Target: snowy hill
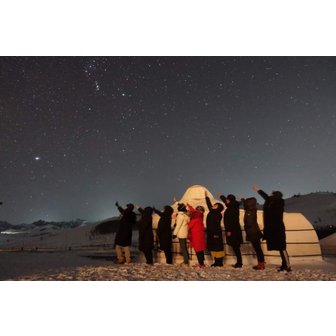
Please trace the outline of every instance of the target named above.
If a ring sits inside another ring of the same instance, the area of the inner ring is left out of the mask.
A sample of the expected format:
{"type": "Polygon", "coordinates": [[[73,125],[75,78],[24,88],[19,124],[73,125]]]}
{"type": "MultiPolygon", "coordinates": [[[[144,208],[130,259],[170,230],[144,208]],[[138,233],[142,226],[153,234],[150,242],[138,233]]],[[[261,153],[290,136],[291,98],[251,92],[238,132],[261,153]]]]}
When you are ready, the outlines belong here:
{"type": "Polygon", "coordinates": [[[85,221],[81,219],[78,219],[70,221],[54,222],[49,222],[41,220],[39,220],[30,224],[16,224],[14,225],[9,223],[5,221],[0,221],[0,232],[3,233],[12,233],[27,232],[30,230],[35,230],[44,229],[52,227],[55,229],[68,228],[75,228],[85,223],[85,221]]]}
{"type": "Polygon", "coordinates": [[[324,228],[332,226],[336,227],[336,193],[322,192],[318,192],[305,195],[297,195],[285,200],[285,212],[300,212],[311,222],[315,229],[318,228],[324,228]]]}
{"type": "Polygon", "coordinates": [[[115,218],[111,218],[100,222],[89,223],[82,220],[78,221],[64,222],[59,223],[39,221],[21,228],[15,226],[11,226],[6,230],[1,232],[0,237],[0,249],[9,250],[60,250],[87,249],[105,247],[111,247],[114,240],[113,238],[115,234],[116,228],[115,218]],[[106,229],[111,228],[110,231],[106,229]]]}

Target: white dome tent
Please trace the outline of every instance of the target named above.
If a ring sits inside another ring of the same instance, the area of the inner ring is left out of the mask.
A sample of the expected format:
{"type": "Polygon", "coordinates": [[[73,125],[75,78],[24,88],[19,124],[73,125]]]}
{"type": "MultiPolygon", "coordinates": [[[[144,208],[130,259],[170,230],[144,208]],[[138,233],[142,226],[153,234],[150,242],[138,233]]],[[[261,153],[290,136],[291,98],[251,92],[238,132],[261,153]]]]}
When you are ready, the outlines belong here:
{"type": "MultiPolygon", "coordinates": [[[[290,213],[284,212],[284,221],[286,229],[287,250],[289,254],[291,263],[297,261],[322,260],[320,244],[316,233],[311,223],[300,213],[290,213]]],[[[214,198],[211,192],[204,187],[199,185],[193,185],[187,189],[183,196],[175,203],[171,205],[176,213],[178,203],[190,204],[194,207],[201,205],[205,208],[204,221],[205,222],[208,210],[205,200],[205,193],[210,199],[212,204],[218,202],[223,204],[223,202],[214,198]]],[[[243,233],[244,242],[241,248],[243,259],[243,264],[248,265],[256,264],[256,256],[251,244],[245,241],[244,222],[243,224],[244,210],[240,209],[240,222],[243,233]]],[[[266,243],[262,241],[262,248],[264,252],[266,263],[281,263],[279,251],[267,251],[266,243]]],[[[236,260],[231,247],[227,245],[224,238],[225,257],[224,264],[232,263],[236,260]]],[[[174,262],[182,262],[182,257],[179,251],[179,244],[177,239],[173,241],[173,248],[174,262]]],[[[155,258],[156,262],[165,262],[164,252],[159,251],[155,251],[155,258]]],[[[258,223],[261,229],[263,229],[263,211],[258,210],[258,223]]],[[[196,258],[195,253],[192,248],[189,249],[191,260],[191,264],[196,263],[196,258]]],[[[156,232],[159,217],[156,213],[153,217],[153,228],[156,232]]],[[[206,253],[206,261],[211,262],[211,256],[206,253]]],[[[224,225],[222,220],[223,236],[225,238],[224,225]]]]}

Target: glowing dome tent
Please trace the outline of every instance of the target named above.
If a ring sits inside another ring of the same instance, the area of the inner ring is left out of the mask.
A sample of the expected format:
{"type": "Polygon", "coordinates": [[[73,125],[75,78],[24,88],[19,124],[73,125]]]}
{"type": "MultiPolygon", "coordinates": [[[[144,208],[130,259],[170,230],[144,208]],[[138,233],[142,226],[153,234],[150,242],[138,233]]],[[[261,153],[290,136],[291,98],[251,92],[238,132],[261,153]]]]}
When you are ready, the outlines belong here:
{"type": "MultiPolygon", "coordinates": [[[[300,213],[292,213],[284,212],[284,220],[286,231],[287,250],[292,262],[296,260],[308,259],[311,260],[322,260],[321,250],[317,234],[314,228],[304,215],[300,213]]],[[[274,258],[278,258],[280,262],[279,251],[267,251],[266,244],[264,241],[262,247],[267,260],[274,258]]],[[[261,229],[263,229],[263,211],[258,211],[258,222],[261,229]]],[[[240,209],[240,222],[242,225],[244,211],[240,209]]],[[[248,244],[244,244],[245,247],[248,244]]]]}
{"type": "MultiPolygon", "coordinates": [[[[223,202],[215,199],[211,192],[208,191],[205,187],[198,185],[194,185],[190,187],[189,187],[184,194],[180,200],[171,205],[174,210],[174,212],[177,212],[177,209],[178,203],[184,203],[185,205],[188,203],[194,207],[194,208],[199,205],[203,206],[205,210],[204,218],[206,218],[206,216],[208,212],[208,210],[205,199],[205,194],[208,194],[207,195],[212,203],[212,204],[218,202],[222,204],[223,204],[223,202]]],[[[156,229],[158,224],[159,216],[155,214],[154,216],[153,214],[153,228],[156,229]]]]}
{"type": "MultiPolygon", "coordinates": [[[[291,258],[291,262],[295,262],[295,260],[321,260],[321,250],[318,238],[312,224],[300,213],[288,213],[284,212],[284,219],[286,230],[287,250],[291,258]]],[[[204,219],[204,224],[208,210],[205,199],[206,194],[213,204],[217,202],[223,204],[223,202],[214,198],[211,192],[204,187],[199,185],[193,185],[187,189],[183,196],[178,201],[171,205],[176,213],[178,203],[190,204],[194,207],[200,205],[205,208],[204,219]]],[[[252,264],[256,263],[256,256],[251,244],[245,241],[244,222],[243,224],[244,210],[240,209],[240,222],[243,233],[244,243],[241,247],[244,264],[252,264]]],[[[265,256],[266,262],[271,262],[276,263],[280,262],[279,251],[267,251],[266,244],[264,241],[262,246],[265,256]]],[[[235,257],[231,247],[225,244],[225,262],[228,263],[235,261],[235,257]]],[[[179,245],[177,240],[173,240],[173,249],[175,262],[183,261],[179,252],[179,245]]],[[[258,223],[261,229],[263,229],[263,211],[258,210],[258,223]]],[[[156,252],[156,259],[159,263],[165,261],[163,252],[156,252]]],[[[159,219],[159,215],[153,215],[153,228],[156,229],[159,219]]],[[[191,263],[196,262],[195,252],[190,248],[191,263]]],[[[222,220],[223,235],[225,238],[224,225],[222,220]]],[[[209,254],[206,258],[210,260],[209,254]]]]}

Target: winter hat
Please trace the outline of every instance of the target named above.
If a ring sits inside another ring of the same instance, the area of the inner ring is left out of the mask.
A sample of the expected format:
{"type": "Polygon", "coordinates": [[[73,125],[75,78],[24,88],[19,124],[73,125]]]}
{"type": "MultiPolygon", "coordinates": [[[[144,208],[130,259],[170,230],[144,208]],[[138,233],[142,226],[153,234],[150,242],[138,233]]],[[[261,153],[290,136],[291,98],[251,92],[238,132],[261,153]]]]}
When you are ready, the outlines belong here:
{"type": "Polygon", "coordinates": [[[185,204],[181,203],[178,203],[178,205],[177,210],[183,212],[187,212],[187,208],[186,208],[185,204]]]}
{"type": "Polygon", "coordinates": [[[196,209],[198,211],[204,212],[205,210],[203,206],[197,206],[196,209]]]}
{"type": "Polygon", "coordinates": [[[151,207],[145,207],[144,210],[144,214],[150,216],[148,215],[152,215],[153,211],[153,208],[151,207]]]}
{"type": "Polygon", "coordinates": [[[273,191],[272,194],[275,198],[280,199],[284,196],[283,195],[280,191],[273,191]]]}
{"type": "Polygon", "coordinates": [[[222,212],[224,210],[224,206],[220,203],[216,203],[214,204],[218,206],[216,210],[220,212],[222,212]]]}
{"type": "Polygon", "coordinates": [[[164,213],[170,215],[172,215],[174,211],[172,207],[168,205],[164,206],[164,213]]]}
{"type": "Polygon", "coordinates": [[[135,206],[131,203],[130,203],[125,206],[131,211],[133,211],[134,207],[135,206]]]}
{"type": "Polygon", "coordinates": [[[227,197],[227,199],[231,202],[236,201],[236,198],[233,194],[229,194],[227,197]]]}
{"type": "Polygon", "coordinates": [[[257,202],[255,197],[251,197],[246,199],[245,198],[244,204],[244,208],[247,210],[256,210],[257,208],[257,202]]]}

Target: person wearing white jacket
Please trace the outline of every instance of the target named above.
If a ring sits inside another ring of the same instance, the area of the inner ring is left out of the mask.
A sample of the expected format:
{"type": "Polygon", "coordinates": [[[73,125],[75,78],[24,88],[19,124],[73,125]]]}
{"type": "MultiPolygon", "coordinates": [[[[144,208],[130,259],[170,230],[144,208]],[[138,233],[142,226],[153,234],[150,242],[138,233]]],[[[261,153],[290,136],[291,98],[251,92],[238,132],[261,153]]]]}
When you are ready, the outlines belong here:
{"type": "Polygon", "coordinates": [[[187,215],[187,211],[186,207],[183,203],[179,203],[178,206],[178,211],[176,219],[176,224],[175,228],[173,232],[173,238],[178,238],[181,252],[182,252],[184,261],[183,261],[182,265],[186,266],[189,265],[189,255],[187,247],[188,227],[188,223],[190,220],[189,216],[187,215]]]}

